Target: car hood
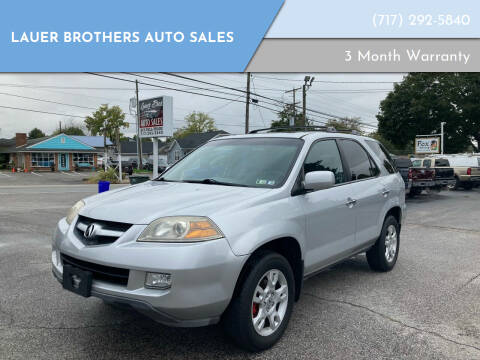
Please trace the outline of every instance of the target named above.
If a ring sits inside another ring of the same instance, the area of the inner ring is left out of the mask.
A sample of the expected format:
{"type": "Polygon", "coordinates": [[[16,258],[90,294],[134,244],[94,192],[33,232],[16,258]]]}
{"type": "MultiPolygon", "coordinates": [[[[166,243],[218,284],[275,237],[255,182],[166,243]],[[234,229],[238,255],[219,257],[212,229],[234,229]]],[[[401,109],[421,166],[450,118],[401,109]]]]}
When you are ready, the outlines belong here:
{"type": "Polygon", "coordinates": [[[148,224],[159,217],[168,216],[190,215],[197,216],[211,216],[216,212],[220,211],[224,212],[227,208],[237,206],[248,199],[268,193],[272,189],[238,187],[172,182],[150,181],[141,184],[99,194],[85,199],[86,205],[80,212],[81,215],[96,219],[109,221],[122,222],[134,224],[148,224]]]}

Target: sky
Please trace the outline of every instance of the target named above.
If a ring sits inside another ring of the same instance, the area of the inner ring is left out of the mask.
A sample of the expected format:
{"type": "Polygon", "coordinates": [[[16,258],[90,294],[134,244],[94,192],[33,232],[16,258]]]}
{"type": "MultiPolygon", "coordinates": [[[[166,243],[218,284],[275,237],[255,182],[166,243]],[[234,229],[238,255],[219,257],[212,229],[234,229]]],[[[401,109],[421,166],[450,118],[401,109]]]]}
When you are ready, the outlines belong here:
{"type": "MultiPolygon", "coordinates": [[[[139,85],[139,100],[164,95],[173,96],[174,128],[180,128],[185,125],[185,116],[193,111],[207,112],[215,121],[216,127],[233,134],[240,134],[244,132],[245,111],[245,94],[247,75],[242,73],[205,73],[177,74],[182,76],[207,82],[214,85],[197,82],[162,73],[146,74],[109,73],[105,75],[116,79],[85,73],[2,73],[0,77],[0,138],[11,138],[18,132],[28,132],[36,126],[48,135],[57,129],[60,121],[63,126],[73,124],[83,126],[83,120],[102,104],[119,105],[127,115],[126,120],[130,123],[130,127],[121,131],[130,137],[135,134],[135,116],[130,114],[129,99],[135,96],[135,78],[144,83],[139,85]],[[182,91],[169,90],[161,87],[174,88],[197,93],[193,94],[182,91]],[[216,85],[226,86],[234,90],[223,88],[216,85]],[[20,109],[36,110],[35,112],[20,109]]],[[[405,74],[371,74],[253,73],[251,83],[252,99],[257,99],[260,106],[250,105],[250,129],[269,127],[271,122],[277,119],[276,110],[280,109],[283,103],[292,103],[292,92],[284,92],[302,86],[305,75],[316,77],[307,93],[307,116],[320,126],[325,122],[328,114],[336,116],[360,117],[362,123],[374,125],[363,127],[366,132],[374,131],[377,123],[375,116],[379,110],[379,104],[393,88],[395,82],[401,82],[405,74]]],[[[302,91],[296,91],[296,100],[301,107],[302,91]]]]}

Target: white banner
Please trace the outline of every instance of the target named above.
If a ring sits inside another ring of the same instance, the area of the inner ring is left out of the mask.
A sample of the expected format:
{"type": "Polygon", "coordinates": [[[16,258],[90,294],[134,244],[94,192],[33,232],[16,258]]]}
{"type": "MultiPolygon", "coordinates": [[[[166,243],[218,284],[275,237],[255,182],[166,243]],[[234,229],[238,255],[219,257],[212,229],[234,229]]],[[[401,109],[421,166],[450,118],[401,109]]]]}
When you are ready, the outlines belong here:
{"type": "Polygon", "coordinates": [[[418,154],[434,154],[439,153],[440,145],[440,138],[438,137],[423,137],[419,138],[415,138],[415,153],[418,154]]]}

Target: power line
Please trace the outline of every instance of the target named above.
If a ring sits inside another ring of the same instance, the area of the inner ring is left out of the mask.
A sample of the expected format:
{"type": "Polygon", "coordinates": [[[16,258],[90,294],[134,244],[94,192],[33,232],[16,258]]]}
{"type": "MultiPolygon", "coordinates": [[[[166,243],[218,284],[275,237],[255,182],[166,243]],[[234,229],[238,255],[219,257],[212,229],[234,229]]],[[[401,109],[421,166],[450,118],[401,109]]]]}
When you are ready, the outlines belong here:
{"type": "MultiPolygon", "coordinates": [[[[138,83],[148,86],[160,88],[167,90],[188,93],[194,95],[196,95],[225,100],[234,102],[245,103],[245,101],[229,98],[222,97],[220,96],[189,91],[181,89],[163,86],[139,81],[138,83]]],[[[87,74],[108,78],[126,82],[135,83],[135,81],[129,79],[121,78],[109,75],[95,73],[87,72],[87,74]]],[[[263,105],[257,105],[274,112],[278,112],[278,109],[273,109],[263,105]]]]}
{"type": "Polygon", "coordinates": [[[54,115],[70,117],[85,118],[86,116],[73,115],[69,114],[63,114],[59,113],[49,112],[38,110],[23,108],[12,107],[0,105],[0,108],[10,109],[15,110],[19,110],[31,112],[47,114],[54,115]]]}
{"type": "Polygon", "coordinates": [[[88,107],[72,104],[63,103],[59,102],[42,99],[35,98],[31,97],[23,96],[15,94],[0,92],[0,95],[4,95],[9,96],[26,99],[43,102],[51,103],[61,105],[74,107],[88,109],[92,110],[96,110],[96,108],[88,107]]]}
{"type": "MultiPolygon", "coordinates": [[[[337,81],[319,80],[315,80],[315,82],[322,83],[328,83],[349,84],[387,84],[398,83],[402,81],[337,81]]],[[[294,79],[282,78],[257,75],[258,78],[265,79],[281,81],[298,81],[302,82],[305,80],[301,79],[294,79]]]]}

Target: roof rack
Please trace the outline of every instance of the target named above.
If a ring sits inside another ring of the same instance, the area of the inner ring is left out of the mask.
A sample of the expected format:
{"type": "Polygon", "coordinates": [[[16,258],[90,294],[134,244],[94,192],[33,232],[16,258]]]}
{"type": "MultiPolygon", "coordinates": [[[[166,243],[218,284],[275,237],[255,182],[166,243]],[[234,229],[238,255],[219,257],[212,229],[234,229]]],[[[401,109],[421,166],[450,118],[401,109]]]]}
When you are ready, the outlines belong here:
{"type": "Polygon", "coordinates": [[[361,135],[361,133],[356,130],[338,130],[334,127],[330,126],[291,126],[289,127],[281,127],[265,128],[249,131],[249,134],[254,134],[262,132],[285,132],[308,131],[316,131],[338,133],[346,133],[356,135],[361,135]]]}

